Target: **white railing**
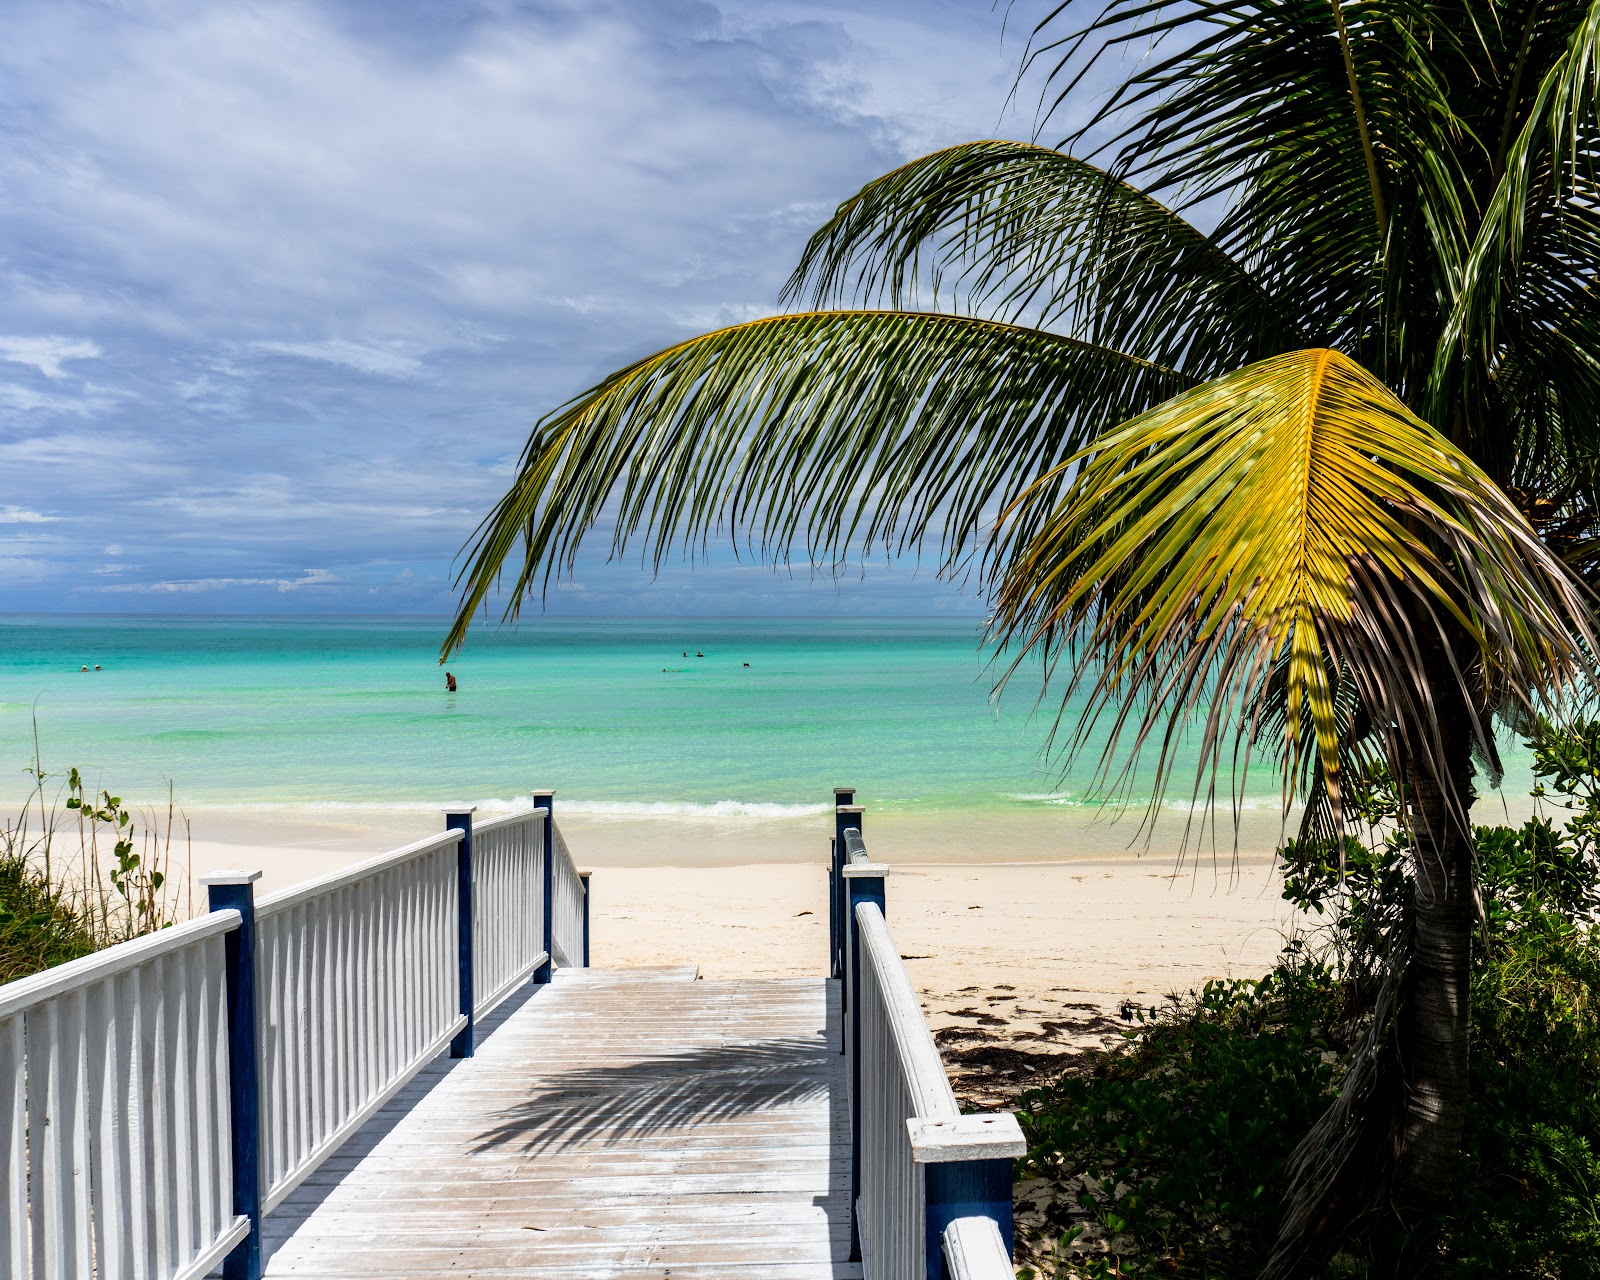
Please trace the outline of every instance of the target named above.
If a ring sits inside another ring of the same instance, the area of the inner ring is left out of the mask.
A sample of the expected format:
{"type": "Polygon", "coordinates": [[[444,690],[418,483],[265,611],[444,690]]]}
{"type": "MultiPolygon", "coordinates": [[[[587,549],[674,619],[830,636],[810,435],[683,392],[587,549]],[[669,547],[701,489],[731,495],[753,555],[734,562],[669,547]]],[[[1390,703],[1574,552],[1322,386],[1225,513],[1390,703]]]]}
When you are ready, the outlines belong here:
{"type": "Polygon", "coordinates": [[[202,1276],[245,1237],[249,1223],[233,1213],[224,935],[241,927],[239,912],[222,911],[0,987],[0,1271],[19,1280],[164,1280],[202,1276]]]}
{"type": "Polygon", "coordinates": [[[257,907],[257,1000],[261,1073],[263,1212],[274,1208],[449,1042],[465,1023],[459,1009],[457,943],[459,831],[448,831],[343,872],[262,899],[257,907]]]}
{"type": "Polygon", "coordinates": [[[924,1184],[914,1160],[907,1120],[954,1120],[961,1115],[937,1049],[881,911],[875,904],[863,903],[855,910],[860,949],[860,983],[851,1000],[859,999],[860,1113],[860,1230],[864,1269],[872,1279],[926,1276],[924,1184]]]}
{"type": "Polygon", "coordinates": [[[986,1217],[964,1217],[953,1220],[946,1228],[942,1239],[943,1249],[949,1280],[1014,1280],[1015,1273],[1010,1256],[995,1219],[986,1217]]]}
{"type": "Polygon", "coordinates": [[[0,988],[0,1275],[26,1280],[194,1280],[226,1258],[248,1271],[259,1264],[260,1239],[251,1224],[280,1203],[447,1045],[456,1057],[473,1053],[474,1021],[531,979],[546,981],[551,951],[566,965],[587,964],[587,887],[543,807],[472,826],[470,811],[451,812],[448,830],[342,872],[255,901],[253,871],[205,876],[216,909],[201,918],[0,988]]]}
{"type": "Polygon", "coordinates": [[[562,967],[584,966],[585,908],[587,888],[575,865],[558,825],[552,820],[549,825],[550,843],[553,849],[552,886],[553,899],[551,952],[556,964],[562,967]]]}
{"type": "Polygon", "coordinates": [[[835,934],[843,943],[835,953],[845,978],[846,1050],[849,1060],[851,1133],[852,1255],[861,1259],[866,1280],[923,1280],[929,1273],[928,1248],[942,1249],[951,1274],[967,1280],[1012,1280],[1010,1256],[1012,1160],[1026,1151],[1019,1124],[1012,1113],[962,1116],[935,1043],[883,914],[885,867],[869,861],[857,827],[839,832],[845,855],[834,863],[835,912],[845,913],[835,934]]]}
{"type": "Polygon", "coordinates": [[[474,1009],[474,1016],[481,1019],[532,975],[550,957],[542,947],[542,922],[544,910],[547,809],[535,809],[530,813],[515,814],[474,825],[472,832],[474,1009]]]}

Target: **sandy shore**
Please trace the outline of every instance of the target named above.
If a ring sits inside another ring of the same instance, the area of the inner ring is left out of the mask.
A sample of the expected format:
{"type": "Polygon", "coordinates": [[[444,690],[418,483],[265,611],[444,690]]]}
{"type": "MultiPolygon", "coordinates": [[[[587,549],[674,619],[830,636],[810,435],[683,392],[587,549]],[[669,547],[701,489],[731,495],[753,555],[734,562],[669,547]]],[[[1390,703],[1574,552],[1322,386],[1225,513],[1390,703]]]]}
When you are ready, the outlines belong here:
{"type": "MultiPolygon", "coordinates": [[[[868,814],[869,843],[875,859],[891,864],[887,894],[890,925],[953,1071],[966,1077],[962,1091],[973,1102],[989,1102],[1117,1034],[1125,1002],[1152,1005],[1214,977],[1257,976],[1270,965],[1296,923],[1280,896],[1269,853],[1258,847],[1179,861],[1170,854],[1128,852],[1126,829],[1119,829],[1112,849],[1046,814],[977,832],[868,814]],[[1089,856],[1061,856],[1076,847],[1089,856]]],[[[704,977],[776,977],[820,973],[826,963],[826,852],[831,818],[826,814],[782,821],[559,818],[579,863],[592,868],[592,954],[596,965],[698,964],[704,977]]],[[[342,868],[439,829],[439,816],[425,812],[203,810],[193,814],[192,865],[197,873],[224,867],[261,869],[263,893],[342,868]]]]}
{"type": "MultiPolygon", "coordinates": [[[[926,990],[954,993],[968,986],[1010,984],[1122,998],[1184,989],[1205,977],[1257,973],[1276,953],[1292,923],[1265,850],[1206,851],[1203,857],[1095,849],[1086,856],[1061,858],[1049,820],[1034,819],[1023,840],[950,841],[949,823],[941,823],[942,844],[930,850],[915,823],[869,818],[869,843],[874,859],[890,864],[889,917],[913,973],[926,990]]],[[[580,864],[592,868],[594,954],[597,965],[698,963],[706,977],[786,976],[813,971],[826,956],[825,869],[829,816],[776,821],[602,820],[557,812],[564,834],[580,864]]],[[[440,829],[436,814],[301,810],[280,814],[203,811],[194,816],[191,861],[196,874],[224,867],[260,869],[263,894],[340,869],[440,829]]]]}

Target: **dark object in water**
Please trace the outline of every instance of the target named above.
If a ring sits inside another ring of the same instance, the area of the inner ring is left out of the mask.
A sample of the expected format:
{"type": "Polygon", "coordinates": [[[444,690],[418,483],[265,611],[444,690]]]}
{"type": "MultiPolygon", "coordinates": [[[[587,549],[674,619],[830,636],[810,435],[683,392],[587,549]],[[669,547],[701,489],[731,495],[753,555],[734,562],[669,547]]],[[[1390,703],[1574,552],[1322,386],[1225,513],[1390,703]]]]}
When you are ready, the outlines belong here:
{"type": "Polygon", "coordinates": [[[695,656],[698,658],[702,658],[705,656],[703,652],[697,651],[695,656]]]}
{"type": "Polygon", "coordinates": [[[744,662],[743,665],[744,668],[748,668],[750,667],[750,663],[748,662],[744,662]]]}
{"type": "Polygon", "coordinates": [[[457,678],[448,670],[445,674],[447,692],[454,693],[457,691],[457,678]]]}

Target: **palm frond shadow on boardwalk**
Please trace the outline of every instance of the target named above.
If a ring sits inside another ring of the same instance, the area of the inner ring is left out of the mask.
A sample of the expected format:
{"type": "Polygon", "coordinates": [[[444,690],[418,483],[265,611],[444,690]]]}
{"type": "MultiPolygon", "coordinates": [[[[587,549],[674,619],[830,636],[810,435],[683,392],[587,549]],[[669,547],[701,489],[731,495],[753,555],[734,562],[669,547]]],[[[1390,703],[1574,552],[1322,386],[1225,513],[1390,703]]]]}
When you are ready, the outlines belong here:
{"type": "Polygon", "coordinates": [[[534,1095],[501,1113],[501,1122],[484,1133],[473,1149],[476,1153],[511,1147],[530,1154],[567,1150],[590,1143],[617,1145],[637,1139],[770,1112],[802,1103],[827,1099],[837,1071],[837,1050],[815,1036],[718,1045],[637,1059],[626,1063],[588,1066],[554,1076],[534,1095]]]}

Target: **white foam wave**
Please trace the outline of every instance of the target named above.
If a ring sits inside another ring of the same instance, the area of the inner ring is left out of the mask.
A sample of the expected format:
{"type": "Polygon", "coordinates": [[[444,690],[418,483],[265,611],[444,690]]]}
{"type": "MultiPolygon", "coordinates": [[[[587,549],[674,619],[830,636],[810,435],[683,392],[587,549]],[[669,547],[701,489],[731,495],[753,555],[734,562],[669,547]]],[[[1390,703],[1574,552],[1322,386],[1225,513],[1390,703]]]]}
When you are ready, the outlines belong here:
{"type": "Polygon", "coordinates": [[[628,817],[672,816],[706,818],[745,818],[774,819],[813,816],[832,812],[832,806],[825,804],[791,804],[722,800],[708,803],[674,802],[633,802],[579,801],[560,804],[561,811],[586,815],[628,817]]]}
{"type": "MultiPolygon", "coordinates": [[[[1100,808],[1105,802],[1097,798],[1058,793],[1003,793],[1006,799],[1024,803],[1079,808],[1100,808]]],[[[1281,807],[1281,800],[1276,796],[1246,796],[1237,803],[1241,811],[1276,810],[1281,807]]],[[[1161,807],[1168,811],[1185,813],[1208,808],[1204,801],[1192,804],[1188,800],[1172,798],[1164,801],[1161,807]]],[[[1142,810],[1147,801],[1144,796],[1135,793],[1126,798],[1122,807],[1142,810]]],[[[1231,811],[1232,803],[1227,796],[1219,796],[1215,806],[1218,811],[1231,811]]],[[[1108,807],[1115,809],[1119,805],[1113,800],[1108,807]]]]}
{"type": "MultiPolygon", "coordinates": [[[[833,812],[828,804],[790,804],[726,800],[704,802],[566,801],[557,796],[557,816],[567,814],[602,817],[660,817],[777,819],[813,816],[833,812]]],[[[462,801],[290,801],[190,804],[183,806],[189,810],[219,809],[257,811],[338,812],[439,812],[447,808],[472,807],[481,815],[492,816],[529,811],[534,807],[530,797],[507,798],[493,797],[462,801]]]]}

